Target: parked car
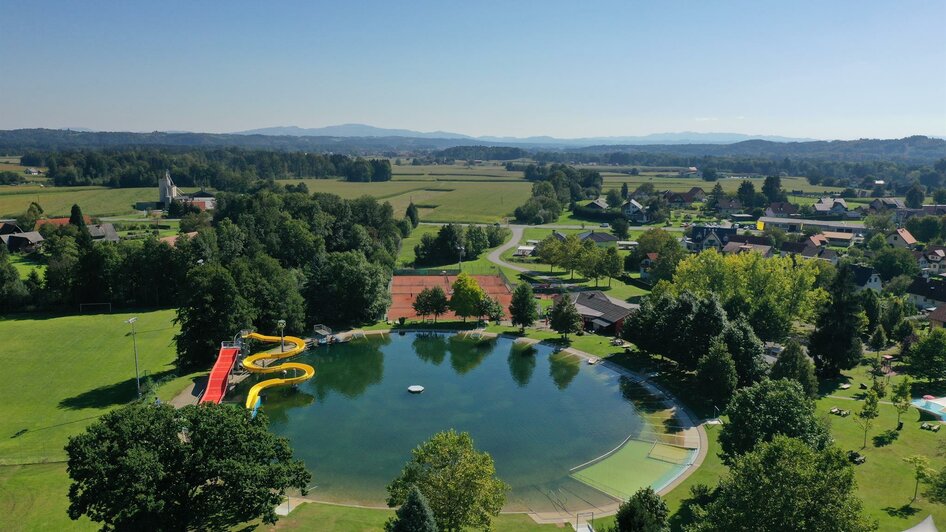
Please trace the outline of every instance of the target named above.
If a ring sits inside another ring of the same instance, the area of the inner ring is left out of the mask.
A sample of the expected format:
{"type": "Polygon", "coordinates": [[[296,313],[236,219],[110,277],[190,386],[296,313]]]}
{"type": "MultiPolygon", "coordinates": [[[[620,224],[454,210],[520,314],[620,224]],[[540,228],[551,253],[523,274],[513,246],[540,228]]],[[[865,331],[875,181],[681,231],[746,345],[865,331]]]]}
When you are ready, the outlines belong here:
{"type": "Polygon", "coordinates": [[[599,227],[602,228],[608,228],[611,226],[607,223],[601,223],[599,227]]]}

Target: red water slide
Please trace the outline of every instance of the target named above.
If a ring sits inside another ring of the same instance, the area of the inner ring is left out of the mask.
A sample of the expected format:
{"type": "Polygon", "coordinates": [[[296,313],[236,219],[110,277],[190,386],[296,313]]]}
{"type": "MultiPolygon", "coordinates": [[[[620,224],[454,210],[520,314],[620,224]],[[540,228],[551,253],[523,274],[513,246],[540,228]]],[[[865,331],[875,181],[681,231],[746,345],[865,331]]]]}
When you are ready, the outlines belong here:
{"type": "Polygon", "coordinates": [[[221,402],[227,390],[228,380],[229,375],[233,368],[235,361],[240,350],[235,347],[221,347],[218,356],[217,360],[212,368],[206,388],[200,400],[201,403],[211,402],[216,404],[221,402]]]}

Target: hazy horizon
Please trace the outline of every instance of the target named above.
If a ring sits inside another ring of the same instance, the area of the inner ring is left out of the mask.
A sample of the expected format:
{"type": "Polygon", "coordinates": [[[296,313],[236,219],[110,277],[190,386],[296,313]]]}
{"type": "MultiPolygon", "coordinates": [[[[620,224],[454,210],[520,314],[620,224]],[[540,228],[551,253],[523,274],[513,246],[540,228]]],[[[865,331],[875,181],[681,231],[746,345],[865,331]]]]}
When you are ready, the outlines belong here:
{"type": "Polygon", "coordinates": [[[946,36],[946,2],[866,3],[845,0],[831,3],[805,2],[777,5],[738,1],[719,4],[601,2],[589,7],[560,2],[508,5],[500,2],[332,5],[231,3],[133,3],[7,2],[0,40],[0,66],[6,74],[0,82],[0,128],[84,128],[107,131],[185,131],[223,133],[283,126],[314,128],[351,123],[424,132],[442,131],[473,136],[570,138],[640,136],[673,132],[722,133],[820,139],[899,138],[914,135],[946,137],[946,36]]]}

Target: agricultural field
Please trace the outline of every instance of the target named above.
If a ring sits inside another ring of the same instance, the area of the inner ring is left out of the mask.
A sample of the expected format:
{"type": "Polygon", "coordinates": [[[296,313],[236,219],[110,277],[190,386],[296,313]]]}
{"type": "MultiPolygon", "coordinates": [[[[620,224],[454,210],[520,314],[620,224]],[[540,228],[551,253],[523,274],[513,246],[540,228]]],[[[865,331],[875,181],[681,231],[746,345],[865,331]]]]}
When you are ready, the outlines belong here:
{"type": "MultiPolygon", "coordinates": [[[[1,186],[0,191],[0,217],[14,217],[25,212],[31,202],[37,202],[44,209],[46,216],[69,216],[72,204],[79,204],[84,214],[92,216],[119,215],[133,213],[135,203],[141,201],[158,201],[158,187],[142,188],[71,187],[17,186],[1,186]]],[[[199,189],[181,189],[187,192],[192,192],[199,189]]]]}
{"type": "MultiPolygon", "coordinates": [[[[513,210],[527,200],[531,192],[531,184],[522,180],[516,181],[506,180],[502,181],[434,180],[405,181],[395,180],[385,182],[369,183],[350,182],[332,179],[305,179],[309,192],[324,192],[338,195],[344,198],[353,198],[368,195],[391,203],[397,215],[402,215],[412,200],[418,208],[423,222],[462,222],[491,223],[500,221],[505,217],[511,217],[513,210]]],[[[282,184],[295,184],[300,180],[282,180],[282,184]]]]}

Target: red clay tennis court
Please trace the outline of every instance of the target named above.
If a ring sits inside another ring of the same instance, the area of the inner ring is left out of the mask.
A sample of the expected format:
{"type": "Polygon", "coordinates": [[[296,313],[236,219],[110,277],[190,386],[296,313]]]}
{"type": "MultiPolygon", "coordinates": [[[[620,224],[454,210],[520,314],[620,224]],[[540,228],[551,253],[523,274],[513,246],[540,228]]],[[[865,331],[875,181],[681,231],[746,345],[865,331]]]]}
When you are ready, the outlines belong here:
{"type": "MultiPolygon", "coordinates": [[[[425,287],[441,286],[449,298],[452,284],[456,279],[456,275],[447,275],[397,275],[393,277],[391,289],[392,304],[387,314],[389,319],[396,320],[401,317],[414,319],[419,317],[412,307],[414,299],[425,287]]],[[[497,299],[504,309],[508,309],[513,296],[499,275],[473,275],[473,277],[484,291],[492,297],[497,299]]],[[[444,315],[437,319],[459,319],[451,311],[444,315]]]]}

